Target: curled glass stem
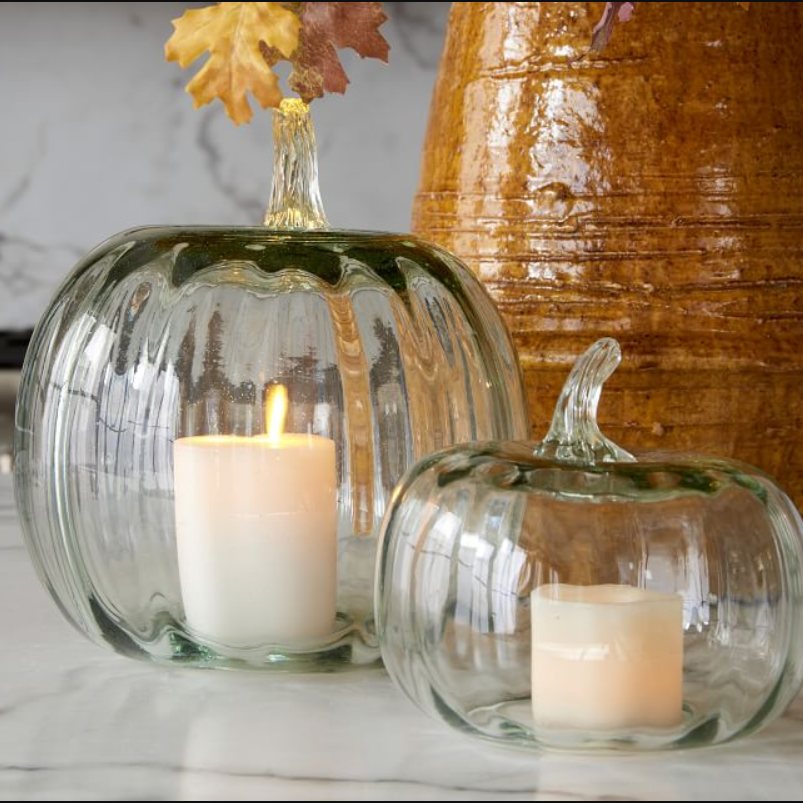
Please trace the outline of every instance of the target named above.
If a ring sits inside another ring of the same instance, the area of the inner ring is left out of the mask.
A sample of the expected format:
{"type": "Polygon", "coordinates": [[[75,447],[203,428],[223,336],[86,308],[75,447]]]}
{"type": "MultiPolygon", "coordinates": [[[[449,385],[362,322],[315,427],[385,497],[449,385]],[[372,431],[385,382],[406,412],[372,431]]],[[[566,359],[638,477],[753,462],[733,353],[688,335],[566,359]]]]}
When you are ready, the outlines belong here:
{"type": "Polygon", "coordinates": [[[308,105],[299,99],[285,98],[274,112],[274,154],[273,181],[270,201],[264,220],[264,225],[276,229],[325,229],[329,226],[323,207],[318,181],[317,154],[314,131],[308,105]]]}
{"type": "Polygon", "coordinates": [[[634,462],[636,458],[603,435],[597,421],[597,412],[603,385],[613,373],[621,361],[621,350],[617,340],[610,338],[603,338],[594,343],[576,362],[563,388],[556,407],[548,434],[535,450],[535,456],[569,463],[592,464],[600,462],[634,462]]]}

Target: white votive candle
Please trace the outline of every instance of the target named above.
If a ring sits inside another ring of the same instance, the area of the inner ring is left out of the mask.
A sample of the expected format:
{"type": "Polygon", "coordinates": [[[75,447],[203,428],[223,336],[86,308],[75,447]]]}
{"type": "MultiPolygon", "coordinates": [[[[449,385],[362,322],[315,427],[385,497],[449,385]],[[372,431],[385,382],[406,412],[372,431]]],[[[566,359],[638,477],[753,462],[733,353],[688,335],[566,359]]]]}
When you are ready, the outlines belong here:
{"type": "Polygon", "coordinates": [[[174,445],[175,514],[180,582],[187,624],[200,635],[231,646],[303,642],[331,634],[335,625],[337,571],[335,443],[330,439],[304,434],[278,433],[256,437],[206,436],[179,438],[174,445]]]}
{"type": "Polygon", "coordinates": [[[679,595],[659,593],[626,585],[579,586],[547,583],[536,588],[531,595],[532,647],[532,704],[536,725],[571,729],[604,730],[640,727],[670,727],[678,724],[682,718],[683,656],[682,600],[679,595]]]}

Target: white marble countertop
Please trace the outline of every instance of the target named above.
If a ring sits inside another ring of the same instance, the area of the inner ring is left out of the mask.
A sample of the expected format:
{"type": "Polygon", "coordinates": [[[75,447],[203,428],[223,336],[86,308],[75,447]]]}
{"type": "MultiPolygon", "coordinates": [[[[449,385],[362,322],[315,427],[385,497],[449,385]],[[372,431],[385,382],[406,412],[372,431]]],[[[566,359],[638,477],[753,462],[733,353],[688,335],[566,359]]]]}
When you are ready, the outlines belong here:
{"type": "Polygon", "coordinates": [[[0,799],[29,799],[496,800],[595,800],[618,799],[679,800],[800,800],[803,793],[803,698],[781,719],[756,736],[731,746],[645,758],[594,758],[545,755],[504,749],[454,732],[423,715],[395,689],[382,669],[338,675],[270,675],[162,668],[121,658],[92,645],[67,625],[36,578],[20,539],[9,478],[0,476],[0,629],[4,646],[0,674],[0,799]]]}

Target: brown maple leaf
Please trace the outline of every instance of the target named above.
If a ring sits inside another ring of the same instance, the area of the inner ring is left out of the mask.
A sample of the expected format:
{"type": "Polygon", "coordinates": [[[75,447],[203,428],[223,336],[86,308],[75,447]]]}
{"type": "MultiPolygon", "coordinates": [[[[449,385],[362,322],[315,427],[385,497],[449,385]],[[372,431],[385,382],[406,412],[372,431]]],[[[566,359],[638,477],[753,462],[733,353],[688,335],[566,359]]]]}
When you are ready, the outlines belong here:
{"type": "MultiPolygon", "coordinates": [[[[290,86],[306,103],[328,92],[345,93],[349,80],[337,53],[337,48],[353,48],[362,58],[371,57],[388,62],[389,44],[377,30],[387,19],[380,2],[306,2],[289,4],[299,13],[302,25],[297,51],[292,56],[293,70],[289,79],[290,86]]],[[[263,55],[267,63],[272,66],[283,56],[273,48],[262,46],[263,55]]]]}
{"type": "Polygon", "coordinates": [[[185,89],[193,98],[196,109],[218,97],[222,101],[231,120],[238,125],[251,119],[252,112],[248,99],[249,90],[263,108],[278,105],[282,98],[277,77],[261,54],[263,44],[288,57],[298,49],[299,20],[296,14],[275,2],[223,2],[215,5],[187,11],[173,22],[175,30],[165,46],[165,55],[168,61],[177,61],[183,69],[208,50],[210,55],[207,61],[185,89]]]}

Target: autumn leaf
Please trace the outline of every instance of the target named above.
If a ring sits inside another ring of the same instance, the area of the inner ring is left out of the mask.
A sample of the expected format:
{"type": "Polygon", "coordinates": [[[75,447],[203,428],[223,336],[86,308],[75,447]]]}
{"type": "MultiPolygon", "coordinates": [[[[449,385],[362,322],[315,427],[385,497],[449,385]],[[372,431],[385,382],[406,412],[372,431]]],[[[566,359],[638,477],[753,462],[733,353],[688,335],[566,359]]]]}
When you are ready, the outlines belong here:
{"type": "MultiPolygon", "coordinates": [[[[387,19],[380,2],[305,2],[286,5],[298,6],[302,25],[297,52],[292,55],[293,69],[289,79],[290,86],[307,103],[327,92],[345,93],[349,80],[337,53],[338,48],[351,48],[364,58],[371,57],[388,62],[389,44],[377,30],[387,19]]],[[[268,46],[262,46],[263,55],[267,63],[271,66],[283,56],[268,46]]]]}
{"type": "Polygon", "coordinates": [[[222,101],[231,120],[238,125],[251,119],[252,111],[248,99],[249,91],[263,108],[278,106],[282,96],[277,77],[261,54],[261,45],[271,48],[287,58],[298,49],[299,20],[296,14],[275,2],[223,2],[215,5],[187,11],[173,22],[175,30],[165,46],[165,55],[168,61],[177,61],[182,68],[186,68],[205,52],[209,51],[209,58],[186,88],[197,108],[217,98],[222,101]]]}

